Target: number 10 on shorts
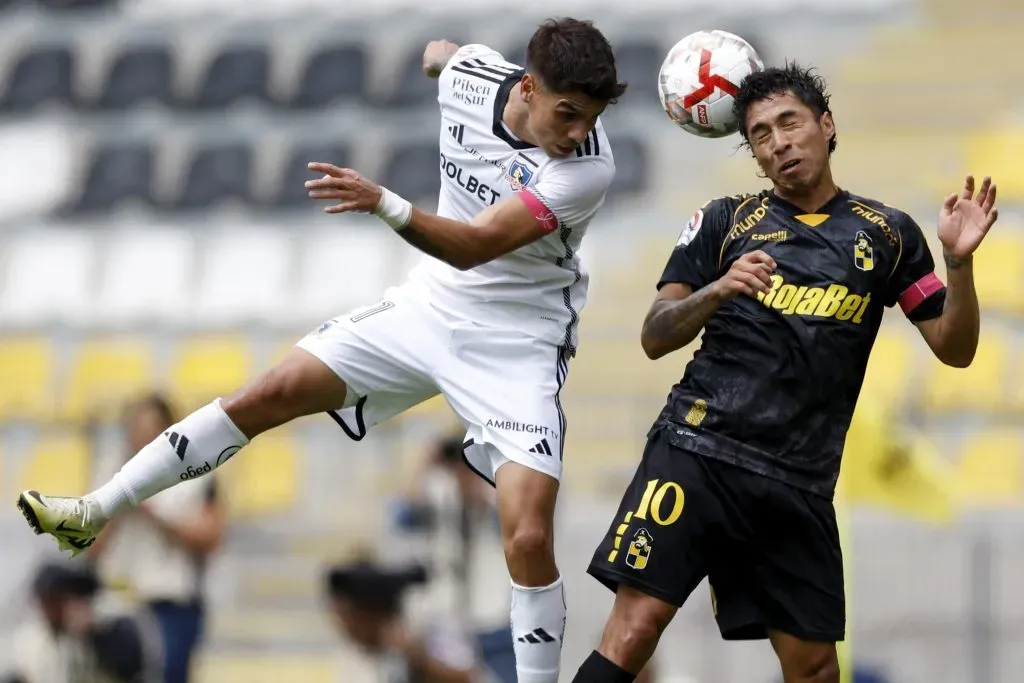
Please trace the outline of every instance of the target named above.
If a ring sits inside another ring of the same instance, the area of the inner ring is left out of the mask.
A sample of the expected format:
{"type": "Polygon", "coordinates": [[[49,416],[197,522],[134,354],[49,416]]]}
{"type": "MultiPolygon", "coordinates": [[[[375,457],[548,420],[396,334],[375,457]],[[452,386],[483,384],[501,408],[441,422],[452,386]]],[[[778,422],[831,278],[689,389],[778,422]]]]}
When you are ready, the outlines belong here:
{"type": "MultiPolygon", "coordinates": [[[[669,526],[678,521],[681,516],[684,505],[684,493],[681,486],[676,482],[654,479],[648,481],[640,502],[635,512],[627,512],[622,522],[617,528],[613,546],[608,558],[609,563],[614,563],[619,553],[623,535],[627,532],[633,520],[650,521],[662,527],[669,526]]],[[[640,571],[646,567],[652,548],[653,536],[647,528],[641,526],[633,535],[627,550],[626,565],[640,571]]]]}

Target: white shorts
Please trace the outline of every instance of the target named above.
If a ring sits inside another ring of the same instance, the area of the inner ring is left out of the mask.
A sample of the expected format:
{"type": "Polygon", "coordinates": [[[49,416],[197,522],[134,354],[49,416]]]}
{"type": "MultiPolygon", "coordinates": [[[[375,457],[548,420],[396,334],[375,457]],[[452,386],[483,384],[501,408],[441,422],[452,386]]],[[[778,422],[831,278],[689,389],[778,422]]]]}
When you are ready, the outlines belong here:
{"type": "Polygon", "coordinates": [[[371,427],[441,393],[467,428],[465,458],[471,468],[493,484],[496,470],[508,460],[560,479],[566,423],[558,395],[567,375],[569,351],[509,328],[488,327],[440,310],[429,303],[415,284],[389,289],[381,301],[330,320],[298,342],[297,346],[316,356],[345,381],[349,389],[344,408],[332,414],[350,437],[360,441],[371,427]]]}

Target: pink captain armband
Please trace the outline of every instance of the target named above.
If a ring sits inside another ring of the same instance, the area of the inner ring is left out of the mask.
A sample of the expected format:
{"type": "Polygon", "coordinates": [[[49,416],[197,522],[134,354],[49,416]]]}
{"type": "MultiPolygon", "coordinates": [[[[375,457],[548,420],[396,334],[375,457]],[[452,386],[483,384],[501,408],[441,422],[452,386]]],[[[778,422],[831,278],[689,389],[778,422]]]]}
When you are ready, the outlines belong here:
{"type": "Polygon", "coordinates": [[[537,221],[541,228],[547,233],[551,233],[558,229],[559,222],[557,218],[553,213],[541,200],[535,193],[528,189],[524,189],[516,193],[537,221]]]}
{"type": "Polygon", "coordinates": [[[901,308],[905,315],[909,315],[922,303],[931,295],[941,290],[944,286],[942,282],[933,271],[920,279],[905,290],[900,296],[898,300],[901,308]]]}

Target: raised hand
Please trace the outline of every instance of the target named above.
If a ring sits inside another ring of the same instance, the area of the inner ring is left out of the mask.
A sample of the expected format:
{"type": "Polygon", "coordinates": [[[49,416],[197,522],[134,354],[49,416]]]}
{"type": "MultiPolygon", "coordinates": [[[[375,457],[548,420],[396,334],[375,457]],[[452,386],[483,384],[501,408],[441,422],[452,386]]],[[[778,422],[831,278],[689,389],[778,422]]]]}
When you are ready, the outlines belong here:
{"type": "Polygon", "coordinates": [[[968,259],[978,247],[998,217],[998,212],[995,207],[996,187],[988,176],[984,178],[979,192],[975,195],[975,181],[973,176],[966,176],[965,185],[960,194],[951,194],[945,200],[940,210],[938,226],[938,235],[946,256],[961,261],[968,259]]]}

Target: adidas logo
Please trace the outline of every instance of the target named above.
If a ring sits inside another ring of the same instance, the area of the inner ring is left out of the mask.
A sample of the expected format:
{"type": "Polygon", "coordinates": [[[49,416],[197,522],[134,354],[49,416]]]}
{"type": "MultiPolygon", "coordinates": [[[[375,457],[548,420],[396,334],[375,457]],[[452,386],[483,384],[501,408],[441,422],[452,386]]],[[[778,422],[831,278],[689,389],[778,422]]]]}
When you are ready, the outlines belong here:
{"type": "Polygon", "coordinates": [[[543,439],[533,447],[529,449],[529,452],[543,455],[552,456],[553,454],[549,446],[547,439],[543,439]]]}
{"type": "Polygon", "coordinates": [[[541,628],[537,628],[533,632],[517,638],[517,642],[535,644],[556,642],[556,638],[555,638],[541,628]]]}
{"type": "Polygon", "coordinates": [[[447,128],[449,132],[456,141],[461,145],[463,141],[464,128],[465,128],[464,124],[458,124],[456,125],[452,125],[447,128]]]}
{"type": "Polygon", "coordinates": [[[189,440],[184,435],[180,435],[176,432],[165,432],[164,434],[168,439],[175,451],[181,461],[184,461],[185,456],[189,440]]]}

